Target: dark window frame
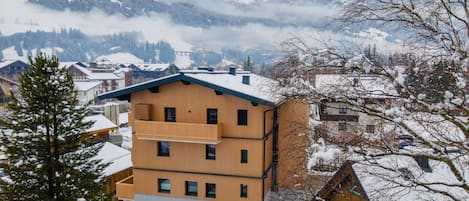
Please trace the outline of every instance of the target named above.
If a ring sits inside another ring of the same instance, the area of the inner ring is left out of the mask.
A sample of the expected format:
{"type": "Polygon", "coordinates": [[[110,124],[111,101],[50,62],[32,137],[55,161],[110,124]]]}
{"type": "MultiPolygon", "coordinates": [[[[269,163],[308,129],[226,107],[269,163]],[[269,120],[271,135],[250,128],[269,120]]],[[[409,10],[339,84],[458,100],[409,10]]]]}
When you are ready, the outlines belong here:
{"type": "Polygon", "coordinates": [[[164,110],[164,116],[166,117],[164,117],[166,122],[176,122],[176,108],[174,107],[165,107],[164,110]],[[173,113],[172,114],[172,115],[169,114],[173,113]]]}
{"type": "Polygon", "coordinates": [[[212,144],[206,144],[206,160],[216,160],[216,145],[212,144]],[[213,152],[213,155],[210,154],[213,152]],[[213,147],[213,148],[211,147],[212,145],[213,147]]]}
{"type": "Polygon", "coordinates": [[[207,124],[217,124],[218,122],[218,113],[217,108],[207,108],[207,124]],[[214,110],[215,114],[215,118],[214,120],[212,115],[211,115],[214,110]]]}
{"type": "Polygon", "coordinates": [[[196,181],[185,181],[185,195],[188,196],[197,196],[198,194],[198,185],[196,181]],[[195,192],[189,192],[189,188],[190,184],[195,184],[196,190],[195,192]]]}
{"type": "Polygon", "coordinates": [[[171,188],[170,186],[171,184],[170,179],[168,179],[158,178],[158,192],[161,193],[169,193],[171,192],[171,188]],[[169,190],[162,189],[161,185],[165,182],[168,181],[169,185],[169,190]]]}
{"type": "Polygon", "coordinates": [[[240,197],[243,198],[247,198],[248,196],[248,185],[246,184],[241,184],[240,187],[240,197]]]}
{"type": "Polygon", "coordinates": [[[347,126],[348,126],[346,122],[338,122],[338,131],[347,131],[347,126]]]}
{"type": "Polygon", "coordinates": [[[157,156],[164,157],[169,157],[170,155],[170,143],[165,141],[158,141],[157,144],[157,156]],[[162,146],[162,143],[167,143],[167,151],[163,150],[164,146],[162,146]]]}
{"type": "Polygon", "coordinates": [[[376,130],[375,125],[371,124],[367,124],[369,125],[366,125],[366,130],[364,130],[368,133],[373,133],[374,135],[375,131],[375,128],[376,130]]]}
{"type": "Polygon", "coordinates": [[[237,111],[237,125],[243,126],[247,126],[248,124],[248,110],[240,109],[238,110],[237,111]]]}
{"type": "Polygon", "coordinates": [[[347,114],[347,106],[341,106],[339,109],[339,114],[347,114]]]}
{"type": "Polygon", "coordinates": [[[205,185],[206,189],[205,187],[206,191],[206,197],[209,198],[216,198],[216,184],[212,183],[206,183],[205,185]],[[208,190],[212,188],[213,188],[214,193],[210,193],[212,192],[208,190]]]}
{"type": "Polygon", "coordinates": [[[241,152],[241,163],[248,163],[248,150],[246,149],[242,149],[241,152]]]}

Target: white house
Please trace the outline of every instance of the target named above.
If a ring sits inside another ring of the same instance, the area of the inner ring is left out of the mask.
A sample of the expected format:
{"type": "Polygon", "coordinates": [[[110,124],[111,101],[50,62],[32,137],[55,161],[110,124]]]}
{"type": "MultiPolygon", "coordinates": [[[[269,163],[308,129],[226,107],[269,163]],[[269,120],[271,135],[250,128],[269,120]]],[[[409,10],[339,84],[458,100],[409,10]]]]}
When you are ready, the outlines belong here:
{"type": "Polygon", "coordinates": [[[78,96],[79,104],[83,105],[89,103],[94,103],[95,99],[97,95],[103,92],[101,87],[102,85],[102,81],[76,81],[74,82],[76,90],[78,91],[78,96]]]}

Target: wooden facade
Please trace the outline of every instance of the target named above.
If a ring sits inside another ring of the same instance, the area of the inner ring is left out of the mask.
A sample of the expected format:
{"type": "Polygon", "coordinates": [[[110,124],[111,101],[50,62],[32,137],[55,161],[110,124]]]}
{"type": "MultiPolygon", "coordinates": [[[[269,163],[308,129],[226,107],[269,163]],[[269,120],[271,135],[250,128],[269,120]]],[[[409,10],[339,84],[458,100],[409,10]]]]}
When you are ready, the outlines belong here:
{"type": "Polygon", "coordinates": [[[221,92],[213,88],[185,81],[161,81],[165,83],[147,88],[142,87],[128,94],[116,92],[116,96],[131,99],[131,111],[129,115],[129,125],[133,127],[132,149],[133,177],[117,184],[117,194],[120,199],[133,199],[138,200],[140,196],[155,196],[151,199],[161,199],[165,197],[173,197],[190,200],[246,200],[261,201],[269,191],[276,190],[280,187],[292,188],[303,182],[306,177],[306,128],[308,116],[308,105],[299,102],[287,101],[280,105],[270,104],[259,104],[242,96],[221,92]],[[216,184],[216,197],[207,197],[206,184],[216,184]],[[197,183],[197,191],[196,195],[187,193],[188,181],[197,183]],[[293,147],[297,160],[288,160],[289,156],[279,149],[289,149],[293,147]],[[215,145],[215,158],[207,158],[207,145],[215,145]],[[160,180],[165,180],[165,188],[171,188],[161,191],[158,185],[160,180]],[[165,154],[160,154],[161,143],[165,143],[165,154]],[[210,111],[216,111],[215,119],[209,116],[210,111]],[[300,168],[289,168],[299,164],[300,168]],[[243,189],[247,190],[247,194],[242,194],[243,189]],[[290,179],[291,175],[296,175],[294,179],[290,179]],[[245,119],[239,117],[244,114],[245,119]]]}
{"type": "Polygon", "coordinates": [[[369,201],[366,193],[352,167],[353,162],[347,160],[332,177],[328,181],[316,195],[316,198],[312,200],[340,201],[369,201]]]}

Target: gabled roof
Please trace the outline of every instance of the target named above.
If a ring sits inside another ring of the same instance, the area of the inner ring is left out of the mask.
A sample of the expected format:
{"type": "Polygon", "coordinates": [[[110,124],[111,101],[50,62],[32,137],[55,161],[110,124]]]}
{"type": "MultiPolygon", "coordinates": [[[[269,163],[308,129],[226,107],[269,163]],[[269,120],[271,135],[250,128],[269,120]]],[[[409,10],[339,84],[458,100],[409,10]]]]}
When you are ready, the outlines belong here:
{"type": "Polygon", "coordinates": [[[102,84],[102,81],[74,81],[75,89],[76,87],[77,91],[87,91],[102,84]]]}
{"type": "Polygon", "coordinates": [[[102,173],[104,177],[110,176],[117,173],[121,171],[132,167],[131,156],[131,155],[130,151],[108,142],[105,142],[103,146],[95,157],[95,159],[101,159],[102,164],[106,163],[110,163],[103,171],[102,173]]]}
{"type": "Polygon", "coordinates": [[[111,121],[104,116],[105,115],[97,114],[99,115],[88,116],[84,118],[85,123],[86,122],[90,121],[94,121],[94,124],[86,131],[90,132],[97,131],[105,129],[108,129],[117,128],[117,125],[116,125],[111,121]]]}
{"type": "Polygon", "coordinates": [[[260,104],[271,106],[279,104],[284,99],[276,93],[275,93],[278,83],[274,80],[250,73],[236,73],[235,75],[229,74],[225,71],[191,71],[189,72],[182,72],[145,82],[122,89],[111,91],[101,95],[97,98],[102,99],[124,97],[132,93],[174,82],[181,81],[193,83],[244,99],[260,104]],[[250,84],[243,84],[242,82],[243,76],[249,76],[250,84]]]}
{"type": "Polygon", "coordinates": [[[4,61],[0,61],[0,69],[6,67],[10,65],[18,62],[20,64],[25,66],[29,66],[28,64],[20,60],[2,60],[4,61]]]}

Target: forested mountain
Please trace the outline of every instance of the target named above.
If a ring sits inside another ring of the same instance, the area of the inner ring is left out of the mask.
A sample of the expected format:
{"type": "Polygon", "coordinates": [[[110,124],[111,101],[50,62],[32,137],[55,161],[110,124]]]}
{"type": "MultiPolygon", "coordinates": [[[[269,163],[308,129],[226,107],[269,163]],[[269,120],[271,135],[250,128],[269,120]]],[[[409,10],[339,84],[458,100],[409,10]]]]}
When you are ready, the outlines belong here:
{"type": "MultiPolygon", "coordinates": [[[[138,42],[138,33],[117,33],[112,35],[100,36],[87,36],[78,30],[70,29],[64,29],[54,32],[46,32],[42,31],[19,33],[8,36],[0,36],[0,50],[3,50],[13,47],[16,54],[22,57],[26,55],[36,55],[41,51],[52,52],[58,56],[62,61],[94,61],[97,56],[121,52],[128,52],[140,58],[146,62],[158,62],[167,63],[174,62],[175,58],[174,50],[169,43],[162,41],[155,43],[143,42],[138,42]]],[[[0,51],[0,58],[7,56],[0,51]]]]}

